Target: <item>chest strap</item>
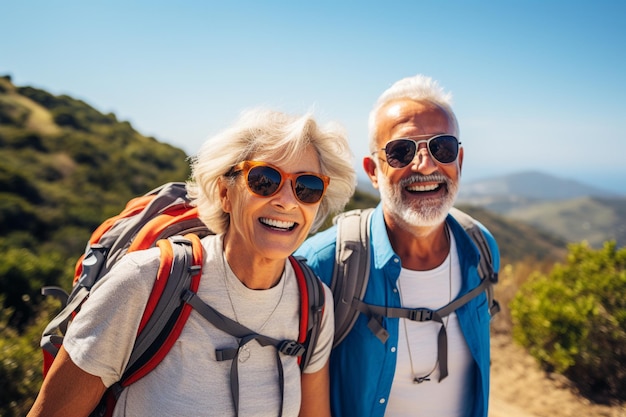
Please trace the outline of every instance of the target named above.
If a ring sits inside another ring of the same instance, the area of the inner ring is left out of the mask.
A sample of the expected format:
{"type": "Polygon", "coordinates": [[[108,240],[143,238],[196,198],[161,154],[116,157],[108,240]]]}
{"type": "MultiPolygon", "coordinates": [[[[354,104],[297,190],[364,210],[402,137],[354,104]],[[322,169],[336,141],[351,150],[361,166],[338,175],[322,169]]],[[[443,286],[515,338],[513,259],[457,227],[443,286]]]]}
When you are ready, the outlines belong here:
{"type": "Polygon", "coordinates": [[[441,327],[437,338],[438,364],[440,373],[439,382],[448,376],[447,345],[447,333],[443,318],[455,311],[475,297],[482,293],[489,284],[488,280],[484,279],[479,285],[470,291],[459,297],[442,307],[436,310],[425,308],[412,308],[379,306],[366,303],[355,297],[352,302],[352,307],[368,317],[368,327],[373,333],[382,343],[386,343],[389,336],[388,331],[383,327],[382,320],[383,317],[395,318],[403,318],[418,322],[433,321],[440,323],[441,327]]]}
{"type": "Polygon", "coordinates": [[[235,415],[238,416],[239,410],[239,399],[238,356],[242,348],[248,343],[255,339],[261,346],[274,346],[276,349],[276,360],[279,380],[281,404],[278,416],[282,417],[282,412],[284,400],[284,372],[279,353],[294,357],[301,356],[305,350],[304,346],[296,341],[292,340],[280,340],[267,336],[256,333],[245,326],[225,316],[205,303],[197,294],[187,289],[182,296],[182,300],[191,306],[200,314],[217,328],[239,339],[238,346],[234,348],[216,349],[216,361],[232,360],[230,375],[230,382],[231,394],[235,411],[235,415]]]}

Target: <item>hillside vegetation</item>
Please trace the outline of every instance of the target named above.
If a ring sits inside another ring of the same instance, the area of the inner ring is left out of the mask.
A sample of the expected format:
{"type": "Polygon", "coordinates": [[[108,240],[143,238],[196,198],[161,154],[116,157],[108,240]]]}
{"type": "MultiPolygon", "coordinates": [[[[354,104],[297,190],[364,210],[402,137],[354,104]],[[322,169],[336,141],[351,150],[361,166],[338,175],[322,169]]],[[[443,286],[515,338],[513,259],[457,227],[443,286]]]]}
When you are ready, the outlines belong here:
{"type": "MultiPolygon", "coordinates": [[[[36,257],[46,253],[53,259],[70,259],[81,253],[90,232],[104,219],[120,211],[125,201],[167,181],[183,181],[189,176],[189,170],[184,151],[137,133],[128,122],[119,122],[113,114],[104,115],[85,103],[67,96],[56,96],[35,88],[14,86],[8,77],[0,78],[0,228],[2,232],[0,247],[9,249],[26,251],[36,257]]],[[[16,307],[14,297],[22,298],[24,289],[29,297],[33,297],[38,289],[5,274],[0,279],[0,294],[8,294],[3,307],[16,307]]],[[[27,306],[22,304],[9,318],[12,325],[21,326],[30,316],[27,306]]],[[[55,281],[54,277],[46,277],[44,281],[55,281]]]]}

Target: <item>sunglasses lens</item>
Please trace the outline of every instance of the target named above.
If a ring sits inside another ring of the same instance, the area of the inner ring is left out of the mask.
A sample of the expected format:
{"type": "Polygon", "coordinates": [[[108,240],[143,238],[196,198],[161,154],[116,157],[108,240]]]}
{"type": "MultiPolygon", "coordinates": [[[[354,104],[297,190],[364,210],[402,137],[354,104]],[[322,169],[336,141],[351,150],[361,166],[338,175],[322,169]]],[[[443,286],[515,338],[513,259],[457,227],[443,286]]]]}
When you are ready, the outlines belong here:
{"type": "Polygon", "coordinates": [[[301,202],[310,204],[318,202],[323,196],[325,184],[323,180],[317,176],[304,174],[297,177],[295,184],[295,192],[296,196],[301,202]]]}
{"type": "Polygon", "coordinates": [[[250,169],[247,180],[248,181],[248,185],[251,191],[260,196],[269,196],[275,193],[278,189],[281,183],[281,174],[273,168],[266,166],[258,166],[250,169]]]}
{"type": "Polygon", "coordinates": [[[459,141],[453,136],[447,135],[443,135],[432,139],[429,143],[429,150],[432,156],[439,162],[445,164],[455,161],[458,155],[459,147],[459,141]]]}
{"type": "Polygon", "coordinates": [[[385,148],[387,163],[394,168],[401,168],[406,166],[414,159],[416,150],[416,144],[414,141],[406,139],[397,139],[399,140],[394,140],[388,143],[385,148]]]}
{"type": "MultiPolygon", "coordinates": [[[[247,180],[249,189],[258,196],[267,197],[276,193],[281,185],[282,181],[282,174],[277,170],[268,166],[255,166],[249,170],[247,180]]],[[[299,176],[295,180],[295,195],[301,202],[309,204],[317,203],[322,198],[325,188],[325,183],[321,178],[314,175],[304,174],[299,176]]]]}
{"type": "MultiPolygon", "coordinates": [[[[394,168],[403,168],[412,162],[415,157],[417,146],[415,141],[408,139],[399,139],[388,142],[385,148],[387,163],[394,168]]],[[[428,143],[429,152],[436,161],[443,164],[447,164],[455,161],[458,155],[459,147],[459,143],[455,136],[448,135],[443,135],[432,138],[428,143]]]]}

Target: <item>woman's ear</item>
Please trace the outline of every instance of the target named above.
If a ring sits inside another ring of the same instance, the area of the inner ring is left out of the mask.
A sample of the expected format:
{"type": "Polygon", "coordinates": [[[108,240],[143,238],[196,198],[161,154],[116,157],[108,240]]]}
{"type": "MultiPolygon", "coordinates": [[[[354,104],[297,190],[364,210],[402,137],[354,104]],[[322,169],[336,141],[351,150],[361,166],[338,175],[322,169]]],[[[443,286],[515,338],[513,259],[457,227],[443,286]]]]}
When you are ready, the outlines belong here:
{"type": "Polygon", "coordinates": [[[232,209],[230,198],[230,190],[228,186],[228,181],[221,177],[219,177],[217,185],[218,185],[220,202],[221,202],[222,210],[226,213],[230,213],[232,209]]]}
{"type": "Polygon", "coordinates": [[[363,167],[372,184],[374,188],[378,189],[378,179],[376,170],[378,169],[375,161],[369,156],[363,157],[363,167]]]}

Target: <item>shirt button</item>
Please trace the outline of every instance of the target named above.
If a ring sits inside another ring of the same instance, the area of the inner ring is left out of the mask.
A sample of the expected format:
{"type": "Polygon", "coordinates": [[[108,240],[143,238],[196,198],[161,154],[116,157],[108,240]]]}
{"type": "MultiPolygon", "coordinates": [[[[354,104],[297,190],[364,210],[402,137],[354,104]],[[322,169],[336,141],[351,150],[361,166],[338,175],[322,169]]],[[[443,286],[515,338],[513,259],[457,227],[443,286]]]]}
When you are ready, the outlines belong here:
{"type": "Polygon", "coordinates": [[[394,260],[394,263],[399,263],[399,259],[398,258],[394,258],[393,262],[394,260]]]}
{"type": "Polygon", "coordinates": [[[394,353],[396,352],[396,347],[391,347],[391,352],[394,353]]]}
{"type": "Polygon", "coordinates": [[[393,292],[396,293],[398,292],[398,289],[397,288],[393,288],[393,292]]]}
{"type": "Polygon", "coordinates": [[[384,404],[386,402],[385,398],[381,398],[379,401],[380,404],[384,404]]]}

